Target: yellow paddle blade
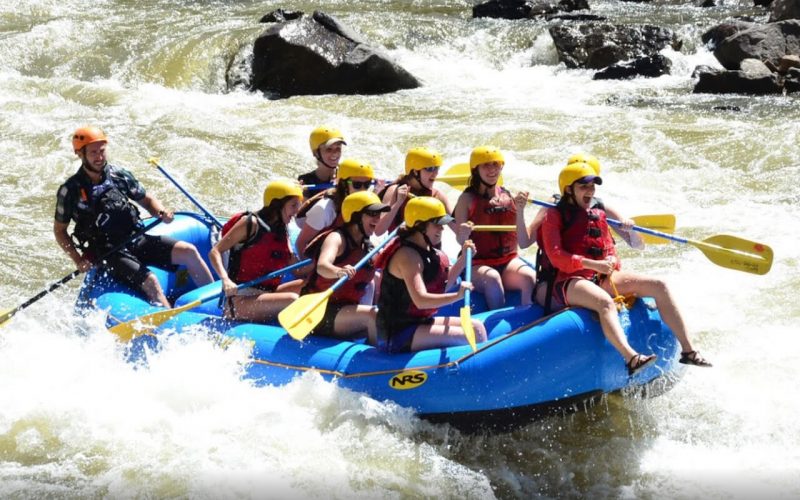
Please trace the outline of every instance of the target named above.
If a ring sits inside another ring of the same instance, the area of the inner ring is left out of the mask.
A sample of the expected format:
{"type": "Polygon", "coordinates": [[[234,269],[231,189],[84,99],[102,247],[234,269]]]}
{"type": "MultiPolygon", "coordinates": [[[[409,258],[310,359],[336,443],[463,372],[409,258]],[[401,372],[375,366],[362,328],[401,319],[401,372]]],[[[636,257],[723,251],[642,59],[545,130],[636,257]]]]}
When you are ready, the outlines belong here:
{"type": "Polygon", "coordinates": [[[139,336],[147,334],[153,329],[159,326],[173,317],[183,312],[198,306],[203,301],[197,300],[180,307],[160,311],[142,316],[130,321],[118,324],[108,330],[118,336],[120,341],[124,342],[128,342],[139,336]]]}
{"type": "Polygon", "coordinates": [[[13,315],[13,313],[14,309],[9,309],[4,311],[3,311],[1,315],[0,316],[0,326],[4,325],[13,315]]]}
{"type": "Polygon", "coordinates": [[[296,340],[302,341],[319,323],[322,319],[326,310],[328,298],[332,295],[333,291],[331,288],[323,292],[315,293],[302,296],[297,299],[279,313],[278,318],[279,322],[284,329],[296,340]]]}
{"type": "Polygon", "coordinates": [[[477,350],[475,333],[473,325],[471,321],[471,306],[463,306],[460,310],[460,314],[461,326],[464,332],[468,342],[471,347],[473,352],[477,350]]]}
{"type": "Polygon", "coordinates": [[[767,245],[747,240],[732,235],[716,235],[701,241],[686,240],[687,242],[699,248],[711,261],[720,266],[753,274],[764,275],[770,271],[773,260],[773,250],[767,245]]]}
{"type": "MultiPolygon", "coordinates": [[[[468,163],[458,163],[449,168],[445,173],[446,174],[437,177],[436,181],[444,182],[456,189],[463,191],[468,185],[471,173],[468,163]]],[[[501,174],[497,185],[502,186],[504,181],[501,174]]]]}
{"type": "MultiPolygon", "coordinates": [[[[664,233],[673,234],[676,226],[676,217],[672,214],[661,214],[657,215],[648,215],[636,216],[632,218],[636,225],[664,233]]],[[[671,242],[669,240],[645,233],[638,233],[645,244],[663,244],[671,242]]]]}

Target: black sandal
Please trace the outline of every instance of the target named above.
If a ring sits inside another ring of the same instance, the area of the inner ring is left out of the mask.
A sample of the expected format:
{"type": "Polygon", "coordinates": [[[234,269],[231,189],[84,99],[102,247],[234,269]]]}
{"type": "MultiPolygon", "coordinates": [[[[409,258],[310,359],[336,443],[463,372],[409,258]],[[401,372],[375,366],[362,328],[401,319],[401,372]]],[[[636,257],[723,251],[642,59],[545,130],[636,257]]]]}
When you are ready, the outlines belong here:
{"type": "Polygon", "coordinates": [[[713,365],[708,361],[697,351],[693,350],[688,352],[681,352],[681,356],[679,362],[683,364],[701,367],[712,367],[713,365]]]}
{"type": "Polygon", "coordinates": [[[637,372],[646,367],[652,364],[657,360],[657,356],[653,354],[647,356],[640,354],[634,354],[629,360],[626,365],[629,375],[633,375],[637,372]]]}

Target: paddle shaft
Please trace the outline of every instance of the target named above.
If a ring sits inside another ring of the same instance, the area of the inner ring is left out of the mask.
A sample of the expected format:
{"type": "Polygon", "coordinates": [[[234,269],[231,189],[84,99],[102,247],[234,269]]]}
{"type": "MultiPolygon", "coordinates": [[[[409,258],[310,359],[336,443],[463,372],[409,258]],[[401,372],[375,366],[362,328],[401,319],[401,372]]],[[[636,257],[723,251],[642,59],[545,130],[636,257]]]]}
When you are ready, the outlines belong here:
{"type": "MultiPolygon", "coordinates": [[[[353,267],[357,270],[361,268],[365,264],[376,254],[394,238],[399,228],[395,228],[388,236],[386,240],[380,244],[376,246],[356,263],[353,267]]],[[[340,287],[350,278],[347,274],[338,279],[329,289],[331,293],[340,287]]]]}
{"type": "MultiPolygon", "coordinates": [[[[0,317],[0,323],[3,323],[19,312],[28,307],[53,291],[57,289],[77,276],[82,272],[78,269],[65,276],[12,310],[7,312],[0,317]]],[[[147,225],[125,241],[119,244],[107,252],[97,259],[98,262],[117,252],[134,240],[142,235],[162,221],[158,219],[147,225]]]]}
{"type": "Polygon", "coordinates": [[[214,223],[217,228],[222,228],[222,223],[212,214],[207,210],[188,192],[159,164],[157,160],[152,158],[148,161],[154,166],[169,180],[198,208],[214,223]]]}
{"type": "MultiPolygon", "coordinates": [[[[252,286],[266,280],[271,279],[296,269],[304,267],[312,263],[312,259],[308,258],[303,260],[269,273],[269,274],[262,276],[241,284],[237,285],[236,289],[241,290],[252,286]]],[[[199,301],[198,304],[204,303],[211,300],[218,298],[224,294],[224,289],[216,294],[205,298],[199,301]]]]}
{"type": "MultiPolygon", "coordinates": [[[[465,282],[471,282],[472,276],[472,261],[473,253],[471,248],[467,248],[465,255],[465,282]]],[[[470,307],[471,297],[471,290],[467,288],[464,294],[464,307],[470,307]]]]}

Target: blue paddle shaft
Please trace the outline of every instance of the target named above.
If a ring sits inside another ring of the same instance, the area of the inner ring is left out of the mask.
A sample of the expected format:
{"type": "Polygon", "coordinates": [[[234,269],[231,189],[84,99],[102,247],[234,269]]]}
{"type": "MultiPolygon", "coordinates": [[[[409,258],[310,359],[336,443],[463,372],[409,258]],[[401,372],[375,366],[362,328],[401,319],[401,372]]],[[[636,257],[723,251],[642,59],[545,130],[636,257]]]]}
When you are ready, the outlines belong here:
{"type": "MultiPolygon", "coordinates": [[[[384,241],[375,247],[353,266],[357,270],[361,268],[365,264],[386,245],[393,240],[399,228],[394,229],[384,241]]],[[[346,275],[340,278],[331,286],[330,290],[334,291],[344,284],[350,277],[346,275]]]]}
{"type": "MultiPolygon", "coordinates": [[[[681,243],[688,243],[687,239],[679,237],[666,233],[661,232],[635,225],[631,229],[635,231],[670,240],[681,243]]],[[[529,200],[530,203],[540,206],[550,208],[556,208],[555,204],[548,202],[538,201],[540,200],[529,200]]],[[[623,224],[617,220],[609,218],[607,220],[610,225],[617,227],[623,227],[623,224]]]]}
{"type": "MultiPolygon", "coordinates": [[[[312,263],[312,259],[308,258],[265,275],[241,284],[236,287],[239,290],[255,285],[265,280],[273,278],[299,268],[303,267],[312,263]]],[[[216,294],[205,298],[201,300],[201,304],[220,297],[224,294],[224,290],[222,290],[216,294]]]]}
{"type": "Polygon", "coordinates": [[[222,228],[222,223],[207,210],[189,193],[159,164],[154,162],[153,163],[160,172],[177,187],[180,191],[214,223],[218,228],[222,228]]]}

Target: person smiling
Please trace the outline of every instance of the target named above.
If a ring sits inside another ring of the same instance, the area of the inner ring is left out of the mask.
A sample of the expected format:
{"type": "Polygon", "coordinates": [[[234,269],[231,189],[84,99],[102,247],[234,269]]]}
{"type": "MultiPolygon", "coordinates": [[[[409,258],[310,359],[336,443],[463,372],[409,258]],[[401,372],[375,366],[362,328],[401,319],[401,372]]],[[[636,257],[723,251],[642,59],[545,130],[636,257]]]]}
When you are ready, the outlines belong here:
{"type": "Polygon", "coordinates": [[[637,352],[630,346],[624,334],[613,297],[618,294],[653,297],[660,314],[682,346],[681,363],[705,367],[713,366],[693,346],[680,313],[665,282],[659,279],[620,270],[621,266],[602,206],[596,203],[595,189],[604,182],[589,164],[577,162],[568,165],[561,170],[558,180],[561,197],[556,207],[547,209],[542,226],[543,249],[558,272],[555,282],[552,300],[560,308],[571,306],[584,307],[598,313],[604,335],[625,360],[630,375],[655,362],[656,354],[644,355],[637,352]]]}
{"type": "Polygon", "coordinates": [[[81,169],[58,188],[54,227],[54,236],[61,249],[71,258],[81,272],[85,272],[93,265],[99,265],[117,280],[143,293],[151,303],[171,307],[156,276],[148,269],[147,264],[167,269],[175,265],[185,265],[196,286],[205,285],[213,280],[211,273],[194,245],[168,237],[146,234],[130,240],[141,227],[138,209],[131,201],[136,202],[154,217],[160,218],[165,224],[173,221],[174,211],[165,208],[159,200],[146,192],[144,188],[128,170],[108,164],[106,156],[108,138],[102,130],[93,126],[79,127],[72,135],[73,152],[81,159],[81,169]],[[101,262],[95,262],[99,257],[129,240],[125,247],[109,255],[101,262]],[[69,223],[75,222],[74,232],[70,235],[68,231],[69,223]]]}
{"type": "Polygon", "coordinates": [[[354,265],[373,249],[370,239],[383,213],[388,211],[389,207],[381,202],[377,194],[369,191],[360,191],[349,195],[345,198],[342,207],[343,226],[320,233],[305,249],[305,254],[315,260],[314,269],[310,274],[302,290],[303,294],[321,292],[328,289],[341,277],[348,276],[348,280],[333,293],[328,301],[323,319],[314,330],[317,335],[349,337],[364,331],[374,343],[376,310],[374,306],[358,304],[364,302],[371,305],[372,297],[363,298],[366,293],[371,295],[375,288],[371,286],[375,273],[375,267],[369,262],[356,271],[354,265]]]}
{"type": "Polygon", "coordinates": [[[348,195],[360,191],[370,190],[374,184],[374,169],[369,163],[358,159],[348,158],[341,162],[337,181],[335,187],[319,193],[304,203],[297,216],[297,223],[301,230],[295,242],[300,257],[304,257],[305,248],[316,236],[325,229],[339,227],[343,224],[341,210],[344,199],[348,195]]]}
{"type": "Polygon", "coordinates": [[[443,164],[442,155],[425,147],[416,147],[408,151],[405,160],[405,173],[383,191],[380,195],[384,203],[390,206],[391,210],[383,216],[376,230],[376,235],[381,235],[388,231],[392,231],[403,222],[403,215],[406,204],[411,196],[432,196],[443,203],[448,214],[453,210],[445,194],[434,188],[434,183],[443,164]]]}
{"type": "MultiPolygon", "coordinates": [[[[472,283],[462,281],[456,292],[447,292],[448,285],[453,284],[463,269],[465,256],[463,252],[452,268],[447,256],[437,248],[441,242],[443,227],[453,221],[440,200],[430,197],[415,197],[408,202],[404,210],[405,227],[398,228],[398,237],[384,249],[376,261],[376,267],[383,269],[378,306],[376,348],[391,353],[408,352],[439,347],[467,344],[467,339],[459,317],[447,317],[435,316],[439,308],[460,300],[472,283]]],[[[482,321],[471,319],[477,343],[486,341],[486,331],[482,321]]],[[[472,241],[465,241],[464,248],[472,248],[472,241]]]]}
{"type": "Polygon", "coordinates": [[[532,294],[536,278],[534,270],[517,256],[518,247],[516,231],[499,231],[471,233],[473,225],[515,225],[517,208],[509,191],[498,184],[505,162],[504,156],[497,148],[490,146],[480,146],[472,150],[470,157],[471,174],[468,186],[458,199],[454,212],[457,240],[462,243],[471,237],[475,245],[476,251],[473,261],[473,280],[476,290],[483,292],[489,309],[496,309],[505,305],[505,290],[520,290],[522,306],[532,304],[532,294]]]}
{"type": "Polygon", "coordinates": [[[287,225],[299,210],[302,199],[302,190],[300,185],[293,181],[276,180],[269,183],[263,192],[263,207],[256,213],[242,212],[233,217],[223,228],[222,237],[209,251],[209,260],[221,279],[227,300],[225,313],[228,318],[246,321],[263,322],[274,319],[280,311],[296,299],[303,281],[298,279],[282,284],[280,276],[243,290],[237,290],[237,284],[253,280],[298,261],[291,249],[287,225]],[[228,266],[224,264],[222,255],[230,250],[228,266]]]}
{"type": "MultiPolygon", "coordinates": [[[[319,126],[310,132],[309,145],[316,162],[315,170],[298,176],[298,181],[305,186],[317,185],[329,183],[335,179],[337,170],[342,153],[343,147],[347,144],[341,131],[333,127],[327,126],[319,126]]],[[[314,194],[324,189],[323,187],[304,188],[304,198],[308,199],[314,194]]]]}

